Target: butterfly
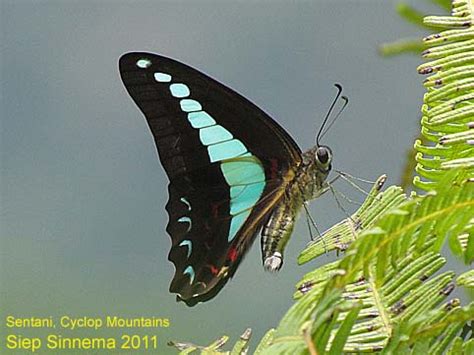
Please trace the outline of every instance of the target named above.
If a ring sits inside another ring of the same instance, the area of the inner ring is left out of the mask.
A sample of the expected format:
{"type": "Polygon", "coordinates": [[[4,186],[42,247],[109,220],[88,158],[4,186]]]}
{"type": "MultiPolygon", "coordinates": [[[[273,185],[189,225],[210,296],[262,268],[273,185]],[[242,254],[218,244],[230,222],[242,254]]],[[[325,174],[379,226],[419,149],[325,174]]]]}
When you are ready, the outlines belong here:
{"type": "Polygon", "coordinates": [[[319,139],[332,109],[341,92],[340,86],[336,85],[339,91],[318,133],[315,146],[303,153],[287,132],[263,111],[244,97],[198,70],[170,58],[151,53],[134,52],[123,55],[119,61],[119,70],[124,86],[145,117],[156,144],[159,158],[169,179],[168,191],[169,197],[166,207],[169,217],[166,231],[171,236],[172,244],[168,258],[175,266],[175,274],[169,290],[189,306],[209,300],[215,296],[233,275],[258,234],[261,234],[261,248],[264,269],[277,272],[282,266],[284,249],[291,235],[297,216],[305,202],[319,196],[325,188],[327,177],[331,169],[332,153],[330,148],[319,144],[319,139]]]}

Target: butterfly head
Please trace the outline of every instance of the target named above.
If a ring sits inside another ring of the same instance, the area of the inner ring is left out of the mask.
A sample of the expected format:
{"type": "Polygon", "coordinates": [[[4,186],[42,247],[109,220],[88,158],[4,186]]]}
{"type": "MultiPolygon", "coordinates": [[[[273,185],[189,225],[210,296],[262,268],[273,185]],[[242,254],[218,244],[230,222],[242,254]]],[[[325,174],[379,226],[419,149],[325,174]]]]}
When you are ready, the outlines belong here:
{"type": "Polygon", "coordinates": [[[332,151],[328,146],[322,145],[315,146],[307,151],[303,154],[303,164],[301,168],[298,180],[298,183],[303,193],[305,200],[310,200],[318,197],[323,189],[323,187],[332,167],[332,151]]]}
{"type": "Polygon", "coordinates": [[[328,173],[331,169],[332,157],[332,153],[331,149],[327,146],[322,145],[317,147],[316,148],[314,154],[314,162],[318,170],[322,172],[328,173]]]}

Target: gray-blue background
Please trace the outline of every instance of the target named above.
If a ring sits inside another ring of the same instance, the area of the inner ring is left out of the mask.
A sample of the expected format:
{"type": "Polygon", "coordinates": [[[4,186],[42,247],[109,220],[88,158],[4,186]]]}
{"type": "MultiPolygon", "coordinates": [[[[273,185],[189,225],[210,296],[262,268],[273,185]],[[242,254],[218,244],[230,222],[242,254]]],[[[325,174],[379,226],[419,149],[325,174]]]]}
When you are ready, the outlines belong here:
{"type": "MultiPolygon", "coordinates": [[[[303,219],[299,222],[289,246],[284,269],[276,276],[263,272],[257,242],[236,273],[235,277],[213,301],[189,309],[166,291],[175,269],[167,260],[170,241],[165,231],[167,216],[165,212],[167,178],[158,161],[153,142],[144,119],[121,84],[117,67],[118,58],[128,51],[150,51],[173,57],[204,71],[251,99],[274,117],[305,150],[313,143],[315,132],[335,92],[333,82],[341,82],[352,103],[324,140],[334,151],[334,167],[371,180],[386,172],[390,183],[398,183],[406,152],[418,130],[419,104],[424,90],[414,68],[422,61],[414,55],[382,60],[375,50],[379,43],[420,32],[395,16],[393,2],[367,1],[73,1],[2,1],[1,12],[1,240],[1,315],[32,316],[60,315],[87,316],[108,315],[169,317],[172,327],[158,330],[161,354],[169,351],[164,344],[169,338],[207,344],[221,334],[230,334],[234,339],[249,325],[258,340],[268,328],[275,326],[290,304],[294,284],[309,267],[298,267],[294,260],[309,238],[303,219]]],[[[329,195],[313,203],[312,212],[323,230],[344,216],[329,195]]],[[[105,331],[84,331],[84,335],[97,336],[110,334],[105,331]]],[[[343,189],[356,199],[361,199],[353,189],[343,189]]],[[[319,262],[332,260],[328,255],[319,262]]],[[[27,331],[23,334],[46,334],[27,331]]]]}

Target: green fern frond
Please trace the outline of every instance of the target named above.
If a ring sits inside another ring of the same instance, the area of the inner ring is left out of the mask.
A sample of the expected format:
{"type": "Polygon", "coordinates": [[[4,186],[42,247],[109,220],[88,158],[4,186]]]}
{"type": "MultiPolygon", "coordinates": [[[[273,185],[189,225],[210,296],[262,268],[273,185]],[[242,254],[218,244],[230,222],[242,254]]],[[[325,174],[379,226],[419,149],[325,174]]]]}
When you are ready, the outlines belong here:
{"type": "Polygon", "coordinates": [[[470,270],[458,276],[456,280],[456,284],[459,286],[463,286],[467,288],[474,288],[474,270],[470,270]]]}
{"type": "Polygon", "coordinates": [[[456,247],[457,255],[464,255],[464,261],[467,265],[470,261],[474,260],[474,216],[468,224],[464,230],[461,234],[457,236],[457,240],[452,242],[456,242],[456,247]]]}
{"type": "MultiPolygon", "coordinates": [[[[357,322],[349,332],[343,351],[350,352],[379,350],[385,346],[393,333],[394,326],[403,319],[409,319],[419,314],[432,309],[446,298],[452,289],[454,274],[449,272],[441,274],[431,278],[445,263],[445,259],[436,253],[428,252],[419,257],[411,250],[406,258],[402,259],[397,270],[387,268],[387,274],[380,286],[376,285],[371,278],[363,278],[361,273],[357,275],[357,281],[346,286],[343,291],[341,299],[345,302],[362,302],[362,309],[356,318],[357,322]]],[[[316,300],[320,298],[328,281],[340,271],[336,262],[332,269],[328,270],[325,278],[314,279],[314,272],[307,274],[298,285],[298,290],[294,296],[304,299],[310,295],[316,300]]],[[[337,323],[332,333],[334,335],[338,327],[337,323]]],[[[345,314],[341,314],[339,321],[344,319],[345,314]]]]}
{"type": "Polygon", "coordinates": [[[474,339],[468,340],[470,341],[463,342],[463,339],[458,337],[454,340],[452,345],[450,349],[449,348],[446,354],[449,355],[465,355],[474,354],[474,339]]]}
{"type": "Polygon", "coordinates": [[[325,232],[320,238],[308,244],[298,258],[298,263],[303,264],[323,254],[333,251],[341,252],[346,250],[349,246],[359,235],[364,230],[371,228],[381,214],[388,209],[398,205],[407,199],[401,188],[394,186],[389,187],[386,191],[381,192],[382,187],[386,180],[386,176],[382,174],[376,181],[363,204],[352,216],[338,223],[325,232]]]}
{"type": "MultiPolygon", "coordinates": [[[[454,288],[454,273],[450,272],[444,273],[430,279],[445,263],[445,259],[433,249],[435,245],[439,250],[439,239],[428,234],[445,233],[437,228],[435,222],[413,233],[416,218],[426,221],[436,207],[440,211],[449,210],[448,214],[442,214],[449,220],[449,213],[456,214],[456,210],[448,207],[453,205],[453,200],[462,205],[465,201],[472,201],[474,190],[468,191],[463,189],[457,194],[452,192],[448,187],[437,193],[437,199],[423,197],[403,202],[404,199],[392,207],[393,211],[380,219],[371,229],[361,234],[361,238],[348,249],[346,258],[341,261],[328,264],[309,273],[298,283],[295,298],[315,302],[323,296],[325,292],[333,292],[350,280],[357,280],[344,287],[341,299],[362,302],[363,308],[357,319],[357,325],[352,328],[343,351],[370,351],[384,347],[392,335],[397,324],[401,321],[414,318],[433,309],[446,298],[454,288]],[[387,238],[387,221],[393,221],[392,215],[397,215],[397,225],[389,234],[393,233],[400,228],[407,228],[411,238],[399,238],[410,246],[400,253],[401,247],[395,247],[383,243],[387,238]],[[359,265],[344,262],[348,259],[357,260],[358,251],[364,262],[359,265]],[[421,214],[405,213],[406,206],[421,212],[421,214]],[[401,258],[388,262],[397,249],[401,258]],[[362,238],[374,238],[374,229],[376,240],[361,242],[362,238]],[[344,279],[342,283],[333,283],[339,278],[344,279]],[[408,215],[418,216],[408,221],[408,215]],[[364,278],[363,269],[369,270],[364,278]],[[380,259],[387,261],[381,264],[380,259]],[[355,271],[352,275],[348,270],[355,271]],[[377,276],[382,277],[379,282],[377,276]]],[[[310,253],[315,245],[310,245],[301,255],[316,257],[318,253],[310,253]]],[[[360,208],[366,211],[385,200],[381,192],[377,203],[372,202],[367,208],[360,208]]],[[[299,318],[300,326],[309,319],[299,318]]],[[[287,323],[282,321],[279,327],[287,327],[287,323]]],[[[472,205],[466,212],[474,211],[472,205]]],[[[459,302],[455,300],[448,304],[452,305],[459,302]]],[[[291,320],[297,318],[289,314],[291,320]]]]}
{"type": "Polygon", "coordinates": [[[263,337],[260,342],[254,353],[254,355],[261,355],[264,351],[264,350],[270,346],[273,340],[275,332],[275,329],[270,329],[263,337]]]}
{"type": "MultiPolygon", "coordinates": [[[[407,331],[398,324],[403,324],[410,329],[412,338],[419,340],[416,346],[417,351],[421,349],[421,339],[432,339],[424,344],[435,353],[440,349],[445,349],[456,336],[468,316],[474,319],[474,304],[459,312],[459,300],[455,299],[437,308],[455,288],[455,273],[449,272],[435,275],[446,262],[438,252],[448,233],[455,235],[469,223],[469,216],[474,215],[474,184],[465,180],[462,175],[455,171],[447,175],[437,191],[422,197],[415,196],[408,200],[398,189],[390,188],[381,194],[375,186],[367,201],[353,217],[368,218],[368,228],[356,235],[346,225],[352,221],[346,220],[332,228],[317,242],[312,242],[302,254],[305,262],[320,255],[324,250],[322,240],[326,240],[326,248],[338,249],[334,229],[343,230],[354,240],[343,259],[323,266],[306,274],[298,284],[295,296],[298,300],[283,318],[278,327],[272,335],[271,345],[267,346],[263,354],[301,353],[310,346],[307,334],[311,332],[315,348],[320,352],[329,351],[341,343],[336,334],[351,322],[352,329],[340,333],[345,335],[344,352],[364,352],[381,351],[402,328],[405,340],[407,331]],[[452,320],[458,326],[450,326],[436,336],[427,330],[438,329],[446,319],[452,320]],[[385,214],[380,215],[380,205],[392,205],[385,214]],[[425,329],[421,333],[412,329],[425,329]]],[[[403,346],[414,348],[410,342],[400,340],[397,349],[403,346]]]]}
{"type": "MultiPolygon", "coordinates": [[[[411,354],[419,354],[423,353],[432,354],[442,354],[455,339],[466,322],[472,320],[474,316],[474,302],[465,307],[453,306],[450,304],[425,314],[421,314],[416,318],[409,321],[400,322],[396,329],[396,333],[387,347],[383,351],[384,354],[398,354],[402,353],[411,354]]],[[[455,346],[459,347],[459,343],[455,346]]]]}
{"type": "Polygon", "coordinates": [[[233,355],[246,354],[248,350],[248,345],[251,335],[251,329],[247,328],[244,332],[240,337],[240,339],[236,342],[231,351],[221,351],[223,346],[228,342],[229,338],[228,336],[223,336],[218,339],[209,345],[204,347],[190,343],[169,342],[168,345],[174,347],[179,350],[181,355],[187,355],[199,350],[203,355],[220,354],[233,355]]]}
{"type": "Polygon", "coordinates": [[[414,178],[413,182],[416,187],[426,190],[432,189],[434,184],[440,180],[446,170],[453,169],[460,167],[467,171],[467,178],[474,178],[474,27],[474,9],[471,1],[453,1],[453,16],[430,16],[425,18],[425,23],[434,26],[450,29],[440,33],[426,37],[423,41],[431,47],[423,53],[424,57],[433,60],[418,66],[418,72],[422,74],[433,74],[424,82],[427,92],[424,97],[424,104],[422,108],[422,133],[427,143],[416,140],[415,147],[418,152],[416,158],[417,162],[416,171],[419,175],[414,178]]]}
{"type": "Polygon", "coordinates": [[[430,193],[422,197],[415,197],[398,206],[387,211],[378,221],[376,226],[361,233],[348,250],[345,258],[341,261],[340,268],[351,271],[340,277],[335,277],[332,281],[336,287],[346,284],[355,278],[355,273],[363,269],[364,275],[368,275],[369,268],[375,262],[376,283],[381,281],[388,265],[395,267],[399,261],[407,252],[412,245],[411,241],[415,240],[416,251],[421,252],[426,242],[432,239],[434,251],[439,251],[445,239],[450,235],[457,237],[466,227],[474,214],[474,182],[467,181],[463,182],[463,174],[459,175],[457,171],[449,173],[438,187],[437,193],[430,193]]]}

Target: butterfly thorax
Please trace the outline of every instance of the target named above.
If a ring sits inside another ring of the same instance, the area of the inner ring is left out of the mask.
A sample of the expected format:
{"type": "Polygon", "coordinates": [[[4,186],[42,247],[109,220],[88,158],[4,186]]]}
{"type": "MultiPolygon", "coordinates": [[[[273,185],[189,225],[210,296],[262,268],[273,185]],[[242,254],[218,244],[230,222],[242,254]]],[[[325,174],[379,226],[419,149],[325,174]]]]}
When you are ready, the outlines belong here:
{"type": "MultiPolygon", "coordinates": [[[[317,153],[318,147],[315,146],[304,153],[302,162],[298,169],[295,179],[295,183],[301,192],[304,201],[310,201],[320,196],[326,185],[326,180],[331,168],[331,155],[330,150],[327,162],[323,163],[317,159],[317,153]]],[[[329,148],[323,147],[327,149],[329,148]]]]}
{"type": "Polygon", "coordinates": [[[295,169],[295,177],[288,185],[282,198],[278,205],[275,207],[261,233],[261,246],[263,262],[265,269],[271,271],[278,271],[281,267],[283,263],[283,252],[292,233],[296,219],[304,203],[318,197],[324,192],[327,185],[326,180],[331,168],[332,153],[328,147],[320,146],[316,146],[306,151],[302,156],[302,161],[295,169]]]}

